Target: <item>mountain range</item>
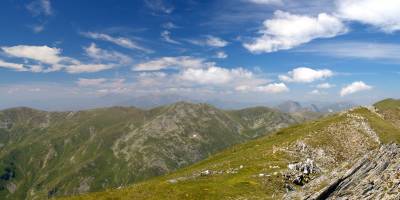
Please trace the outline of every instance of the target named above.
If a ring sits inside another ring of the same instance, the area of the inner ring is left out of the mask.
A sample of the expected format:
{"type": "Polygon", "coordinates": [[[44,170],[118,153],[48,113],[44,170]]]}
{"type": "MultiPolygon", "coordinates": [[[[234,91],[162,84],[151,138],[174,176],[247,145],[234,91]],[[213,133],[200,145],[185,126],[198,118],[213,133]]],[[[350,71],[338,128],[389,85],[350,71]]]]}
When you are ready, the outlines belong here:
{"type": "Polygon", "coordinates": [[[130,184],[142,181],[171,172],[204,159],[235,144],[242,143],[268,134],[285,127],[303,122],[307,119],[265,107],[258,107],[239,110],[221,110],[207,104],[197,104],[182,102],[146,110],[133,107],[113,107],[70,112],[49,112],[23,107],[4,110],[0,112],[0,195],[1,199],[43,199],[61,196],[74,195],[89,192],[98,191],[108,188],[124,187],[130,184]]]}
{"type": "Polygon", "coordinates": [[[237,110],[222,110],[208,104],[181,102],[149,109],[141,109],[133,107],[112,107],[70,112],[49,112],[23,107],[0,110],[0,199],[48,199],[52,198],[73,199],[336,199],[344,196],[351,199],[398,199],[400,180],[400,117],[400,100],[388,99],[369,107],[356,107],[333,114],[326,115],[307,109],[295,102],[286,102],[281,105],[289,105],[289,109],[284,111],[264,107],[256,107],[237,110]]]}
{"type": "Polygon", "coordinates": [[[166,175],[126,187],[111,189],[101,192],[85,194],[80,196],[61,198],[70,200],[81,199],[227,199],[393,199],[399,199],[400,173],[400,100],[388,99],[367,107],[359,107],[279,130],[274,133],[243,143],[235,145],[195,164],[166,175]]]}

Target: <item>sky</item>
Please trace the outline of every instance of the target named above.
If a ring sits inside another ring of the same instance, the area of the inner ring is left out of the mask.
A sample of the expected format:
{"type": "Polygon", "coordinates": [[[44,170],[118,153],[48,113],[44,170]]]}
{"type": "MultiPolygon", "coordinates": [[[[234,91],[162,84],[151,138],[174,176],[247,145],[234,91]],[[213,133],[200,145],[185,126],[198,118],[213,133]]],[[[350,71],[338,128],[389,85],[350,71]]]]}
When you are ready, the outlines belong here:
{"type": "Polygon", "coordinates": [[[149,96],[177,95],[200,101],[211,101],[272,103],[286,100],[332,102],[342,102],[349,101],[360,104],[369,104],[384,98],[399,98],[400,72],[400,1],[386,0],[188,0],[106,0],[86,1],[70,0],[66,1],[46,0],[2,0],[0,4],[0,108],[27,106],[46,109],[59,109],[83,106],[110,99],[114,102],[125,99],[149,96]]]}

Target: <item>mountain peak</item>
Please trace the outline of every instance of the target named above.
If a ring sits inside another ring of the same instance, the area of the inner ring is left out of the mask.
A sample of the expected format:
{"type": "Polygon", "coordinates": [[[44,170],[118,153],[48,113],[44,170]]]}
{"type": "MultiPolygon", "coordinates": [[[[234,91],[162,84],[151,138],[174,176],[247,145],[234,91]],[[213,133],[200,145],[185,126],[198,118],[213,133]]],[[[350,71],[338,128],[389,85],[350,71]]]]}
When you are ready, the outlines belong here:
{"type": "Polygon", "coordinates": [[[288,100],[290,101],[286,101],[278,105],[278,109],[282,111],[283,112],[292,113],[301,111],[303,109],[300,103],[299,102],[288,100]]]}

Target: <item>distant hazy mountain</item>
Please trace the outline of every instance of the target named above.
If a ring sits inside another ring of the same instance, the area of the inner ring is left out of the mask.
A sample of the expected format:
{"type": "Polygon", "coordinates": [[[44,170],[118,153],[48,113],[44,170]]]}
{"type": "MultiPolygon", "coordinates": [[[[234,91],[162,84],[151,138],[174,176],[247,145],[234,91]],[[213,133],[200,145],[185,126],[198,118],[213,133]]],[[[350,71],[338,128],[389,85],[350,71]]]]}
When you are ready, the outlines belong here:
{"type": "Polygon", "coordinates": [[[312,104],[309,106],[309,110],[313,112],[321,112],[320,109],[321,108],[317,108],[319,107],[314,104],[312,104]]]}
{"type": "Polygon", "coordinates": [[[292,113],[304,111],[304,109],[299,102],[293,101],[286,101],[282,103],[277,106],[277,107],[280,111],[288,113],[292,113]]]}
{"type": "MultiPolygon", "coordinates": [[[[167,173],[191,164],[230,146],[273,132],[278,129],[302,121],[302,119],[279,111],[263,107],[229,111],[221,110],[207,104],[195,104],[181,102],[148,110],[139,109],[134,107],[114,107],[72,112],[47,112],[26,108],[17,108],[0,111],[0,199],[43,199],[59,196],[75,194],[122,186],[167,173]]],[[[158,103],[157,100],[150,103],[158,103]]]]}
{"type": "Polygon", "coordinates": [[[122,101],[116,102],[114,106],[132,106],[140,108],[152,108],[163,105],[170,104],[183,101],[196,103],[197,101],[184,96],[177,95],[173,94],[166,94],[162,95],[150,95],[134,97],[131,97],[122,101]]]}
{"type": "Polygon", "coordinates": [[[334,103],[322,106],[321,105],[320,111],[326,113],[333,113],[343,111],[354,107],[358,105],[348,102],[337,102],[339,103],[334,103]]]}
{"type": "Polygon", "coordinates": [[[283,112],[290,113],[312,112],[321,113],[333,113],[343,111],[354,107],[357,105],[347,102],[327,103],[322,102],[316,103],[312,103],[306,104],[308,103],[302,103],[304,104],[294,101],[285,101],[277,106],[277,110],[278,109],[283,112]]]}

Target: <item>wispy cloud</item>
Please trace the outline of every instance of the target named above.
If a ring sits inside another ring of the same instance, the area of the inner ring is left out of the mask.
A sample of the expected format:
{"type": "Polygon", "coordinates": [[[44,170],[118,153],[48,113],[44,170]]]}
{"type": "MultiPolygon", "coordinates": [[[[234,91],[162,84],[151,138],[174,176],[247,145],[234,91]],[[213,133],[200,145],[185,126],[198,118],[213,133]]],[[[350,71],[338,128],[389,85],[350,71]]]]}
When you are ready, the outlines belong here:
{"type": "Polygon", "coordinates": [[[180,27],[176,25],[172,22],[167,22],[163,24],[162,23],[162,27],[165,29],[175,29],[180,28],[180,27]]]}
{"type": "Polygon", "coordinates": [[[316,88],[321,89],[329,89],[335,87],[335,85],[328,83],[320,83],[322,84],[318,84],[316,87],[316,88]]]}
{"type": "Polygon", "coordinates": [[[217,48],[221,48],[226,46],[230,43],[229,42],[221,38],[215,36],[209,35],[202,39],[191,39],[185,40],[195,45],[203,46],[207,46],[217,48]]]}
{"type": "Polygon", "coordinates": [[[79,78],[79,79],[76,83],[80,86],[87,87],[94,86],[98,86],[103,83],[107,81],[107,79],[103,78],[88,79],[86,78],[79,78]]]}
{"type": "Polygon", "coordinates": [[[219,51],[217,52],[216,53],[215,58],[224,59],[228,58],[228,55],[223,51],[219,51]]]}
{"type": "Polygon", "coordinates": [[[73,65],[69,65],[65,67],[65,68],[67,72],[72,74],[85,73],[92,73],[107,70],[116,67],[115,64],[75,64],[73,65]]]}
{"type": "Polygon", "coordinates": [[[52,8],[50,0],[35,0],[30,3],[26,5],[26,9],[36,18],[38,19],[38,22],[32,25],[33,24],[28,25],[27,27],[31,28],[34,33],[39,33],[45,30],[45,27],[47,23],[47,19],[46,18],[52,15],[53,15],[53,8],[52,8]]]}
{"type": "Polygon", "coordinates": [[[161,33],[161,38],[165,41],[172,44],[181,44],[181,43],[171,38],[171,32],[167,30],[166,30],[162,32],[161,33]]]}
{"type": "Polygon", "coordinates": [[[383,43],[365,42],[343,41],[337,41],[333,43],[325,43],[313,45],[308,45],[303,48],[294,50],[298,52],[312,53],[324,55],[329,56],[345,58],[352,58],[365,59],[390,61],[400,61],[400,45],[393,43],[383,43]]]}
{"type": "Polygon", "coordinates": [[[27,71],[27,69],[22,65],[24,64],[19,64],[15,63],[7,62],[0,59],[0,68],[3,68],[12,69],[16,71],[27,71]]]}
{"type": "Polygon", "coordinates": [[[171,14],[173,12],[174,8],[173,6],[168,4],[168,3],[163,0],[146,0],[144,1],[147,7],[153,11],[158,12],[160,12],[164,14],[171,14]]]}
{"type": "Polygon", "coordinates": [[[122,37],[114,37],[110,35],[102,33],[90,32],[85,32],[81,34],[89,38],[99,40],[110,42],[116,45],[126,48],[130,49],[134,49],[142,51],[148,53],[152,53],[153,51],[149,49],[145,48],[141,46],[135,42],[128,38],[122,37]]]}
{"type": "Polygon", "coordinates": [[[283,2],[283,0],[246,0],[249,2],[257,4],[266,5],[271,5],[282,4],[283,2]]]}
{"type": "Polygon", "coordinates": [[[4,61],[1,64],[3,68],[13,69],[17,71],[44,72],[51,72],[63,70],[69,73],[90,73],[97,72],[113,68],[117,66],[116,64],[121,64],[121,59],[127,59],[122,54],[118,54],[115,52],[110,52],[99,49],[95,46],[88,47],[86,50],[87,55],[94,58],[108,61],[105,63],[84,63],[77,59],[61,55],[62,49],[51,47],[45,45],[43,46],[17,45],[19,46],[1,47],[1,49],[5,55],[20,59],[19,63],[12,63],[4,61]],[[103,55],[103,59],[99,57],[103,55]]]}
{"type": "Polygon", "coordinates": [[[114,63],[128,64],[132,62],[132,58],[126,55],[116,51],[111,51],[99,48],[95,43],[91,43],[89,46],[85,47],[84,48],[85,53],[90,57],[97,61],[116,62],[114,63]]]}
{"type": "Polygon", "coordinates": [[[188,56],[181,56],[179,57],[164,57],[137,64],[132,70],[137,71],[154,71],[166,69],[171,68],[179,69],[180,68],[200,68],[208,66],[213,65],[213,63],[205,62],[205,60],[201,58],[197,58],[188,56]]]}
{"type": "Polygon", "coordinates": [[[32,14],[36,16],[39,15],[45,15],[47,16],[52,15],[53,12],[52,9],[50,0],[35,0],[26,6],[26,7],[32,14]]]}
{"type": "Polygon", "coordinates": [[[45,23],[41,23],[39,24],[38,24],[30,26],[30,29],[31,27],[34,33],[39,33],[44,31],[45,27],[45,23]]]}

